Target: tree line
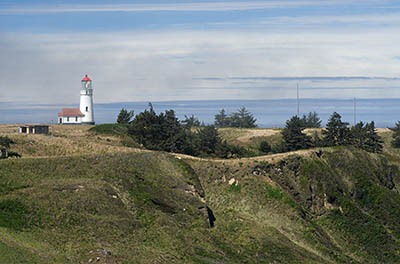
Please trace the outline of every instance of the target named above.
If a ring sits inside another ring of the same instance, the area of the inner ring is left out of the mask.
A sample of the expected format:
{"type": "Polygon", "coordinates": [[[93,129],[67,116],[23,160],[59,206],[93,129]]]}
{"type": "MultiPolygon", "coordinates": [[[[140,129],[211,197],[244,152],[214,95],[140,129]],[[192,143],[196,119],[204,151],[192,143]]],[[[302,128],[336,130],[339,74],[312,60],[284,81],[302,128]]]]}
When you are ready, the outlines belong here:
{"type": "MultiPolygon", "coordinates": [[[[245,128],[253,128],[257,127],[256,120],[253,115],[243,106],[235,112],[231,113],[232,114],[227,114],[223,108],[220,112],[215,116],[214,126],[218,128],[228,127],[245,128]]],[[[179,122],[186,127],[190,128],[193,127],[200,127],[205,126],[204,122],[200,122],[198,118],[193,115],[189,116],[185,115],[183,120],[179,122]]],[[[117,118],[117,123],[122,124],[126,124],[130,123],[134,115],[134,111],[129,111],[123,108],[120,112],[117,118]]]]}
{"type": "MultiPolygon", "coordinates": [[[[342,121],[340,113],[334,112],[330,117],[324,130],[322,130],[322,137],[316,133],[312,136],[307,135],[303,131],[306,127],[303,122],[299,117],[295,116],[286,121],[286,125],[282,132],[283,141],[282,146],[282,151],[290,151],[315,147],[323,147],[342,146],[349,145],[357,147],[369,152],[373,152],[378,153],[382,151],[383,147],[383,142],[380,136],[377,134],[374,121],[367,123],[361,121],[352,127],[349,127],[349,123],[342,121]]],[[[400,123],[399,125],[399,135],[400,133],[400,123]]]]}
{"type": "Polygon", "coordinates": [[[201,125],[199,120],[193,116],[189,117],[185,116],[185,120],[179,121],[175,114],[174,110],[167,110],[158,114],[155,111],[150,102],[149,108],[135,116],[133,111],[129,111],[122,109],[117,118],[117,123],[127,125],[128,129],[126,133],[146,148],[152,150],[157,150],[177,153],[181,153],[196,156],[210,156],[224,158],[238,157],[243,156],[246,151],[241,147],[229,144],[219,136],[218,129],[213,125],[201,125]],[[199,127],[193,130],[192,127],[199,127]]]}
{"type": "MultiPolygon", "coordinates": [[[[185,116],[185,120],[179,121],[173,110],[167,110],[163,113],[157,114],[150,103],[149,108],[135,116],[133,111],[122,109],[117,118],[117,123],[128,125],[128,134],[137,142],[148,149],[188,154],[196,156],[235,157],[250,155],[243,147],[231,145],[221,138],[218,132],[218,128],[228,127],[249,128],[257,127],[255,117],[244,107],[228,115],[223,108],[215,117],[214,125],[205,125],[194,116],[185,116]]],[[[316,130],[311,136],[303,132],[305,128],[320,128],[322,122],[315,110],[301,117],[295,116],[286,121],[285,128],[281,131],[282,139],[281,143],[272,147],[267,141],[262,141],[259,146],[259,150],[264,153],[275,152],[284,152],[315,147],[350,146],[354,146],[369,152],[380,153],[383,148],[383,141],[376,131],[374,120],[369,123],[360,122],[351,127],[348,122],[343,122],[339,113],[335,112],[330,116],[325,128],[319,134],[316,130]]],[[[393,130],[393,147],[400,147],[400,121],[393,130]]]]}

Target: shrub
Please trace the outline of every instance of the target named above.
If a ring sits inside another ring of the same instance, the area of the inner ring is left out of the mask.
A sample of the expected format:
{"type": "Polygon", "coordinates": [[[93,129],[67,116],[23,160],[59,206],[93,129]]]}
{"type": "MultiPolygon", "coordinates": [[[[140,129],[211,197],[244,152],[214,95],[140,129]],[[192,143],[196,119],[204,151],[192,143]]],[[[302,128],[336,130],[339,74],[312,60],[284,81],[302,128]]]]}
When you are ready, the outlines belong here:
{"type": "Polygon", "coordinates": [[[271,148],[270,144],[266,141],[261,141],[259,146],[259,150],[262,152],[267,153],[271,152],[272,149],[271,148]]]}
{"type": "Polygon", "coordinates": [[[120,124],[126,124],[130,123],[132,118],[134,114],[134,111],[132,110],[128,112],[125,108],[122,108],[117,118],[117,123],[120,124]]]}
{"type": "Polygon", "coordinates": [[[126,126],[119,124],[99,124],[101,125],[96,125],[88,130],[97,134],[113,135],[117,134],[125,134],[126,132],[126,126]]]}
{"type": "Polygon", "coordinates": [[[15,142],[6,136],[0,136],[0,147],[5,147],[3,148],[9,149],[11,145],[11,144],[15,144],[15,142]]]}

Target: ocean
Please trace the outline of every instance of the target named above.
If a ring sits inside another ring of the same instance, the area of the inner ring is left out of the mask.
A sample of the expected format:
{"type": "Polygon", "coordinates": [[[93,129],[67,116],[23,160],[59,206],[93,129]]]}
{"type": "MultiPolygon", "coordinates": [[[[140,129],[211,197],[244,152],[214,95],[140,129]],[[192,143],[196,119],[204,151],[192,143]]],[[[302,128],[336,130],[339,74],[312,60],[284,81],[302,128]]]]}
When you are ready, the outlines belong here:
{"type": "MultiPolygon", "coordinates": [[[[223,108],[228,114],[236,111],[243,106],[247,108],[254,116],[257,120],[257,125],[262,128],[277,127],[284,127],[287,120],[297,113],[297,103],[296,99],[277,99],[275,100],[215,100],[193,101],[178,101],[152,102],[155,111],[159,112],[171,109],[175,110],[177,117],[182,120],[185,115],[189,116],[193,115],[206,124],[212,124],[214,121],[214,117],[223,108]]],[[[5,103],[0,103],[0,123],[46,123],[57,122],[57,113],[64,107],[79,107],[75,105],[33,105],[5,103]]],[[[400,119],[400,99],[356,99],[356,120],[366,122],[375,121],[376,127],[393,127],[396,122],[400,119]]],[[[335,111],[342,115],[342,120],[353,124],[354,116],[354,106],[353,99],[300,99],[300,115],[306,114],[311,111],[316,111],[324,124],[325,125],[330,115],[335,111]]],[[[122,102],[118,103],[94,104],[96,124],[115,122],[117,116],[122,107],[130,110],[134,110],[136,114],[148,108],[148,102],[122,102]]]]}

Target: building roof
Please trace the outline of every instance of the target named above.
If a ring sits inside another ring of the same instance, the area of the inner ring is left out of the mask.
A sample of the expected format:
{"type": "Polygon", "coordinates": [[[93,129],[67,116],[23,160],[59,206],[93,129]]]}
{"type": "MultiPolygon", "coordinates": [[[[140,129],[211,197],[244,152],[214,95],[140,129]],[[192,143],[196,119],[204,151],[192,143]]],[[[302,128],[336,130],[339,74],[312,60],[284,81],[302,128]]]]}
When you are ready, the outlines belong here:
{"type": "Polygon", "coordinates": [[[47,127],[48,129],[49,125],[21,125],[18,127],[23,128],[23,127],[28,128],[34,128],[47,127]]]}
{"type": "Polygon", "coordinates": [[[79,108],[63,108],[61,112],[58,113],[59,118],[60,117],[67,116],[84,116],[84,113],[83,115],[79,108]]]}
{"type": "Polygon", "coordinates": [[[82,80],[82,82],[91,81],[91,79],[87,76],[89,75],[85,75],[85,76],[82,80]]]}

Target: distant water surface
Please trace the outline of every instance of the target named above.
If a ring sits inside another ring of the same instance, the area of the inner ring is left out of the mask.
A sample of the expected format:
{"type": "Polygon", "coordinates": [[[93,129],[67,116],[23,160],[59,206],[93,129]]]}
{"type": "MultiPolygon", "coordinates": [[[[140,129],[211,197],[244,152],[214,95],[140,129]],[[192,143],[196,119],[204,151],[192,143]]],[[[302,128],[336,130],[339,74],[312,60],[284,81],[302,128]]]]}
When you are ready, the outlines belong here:
{"type": "MultiPolygon", "coordinates": [[[[253,115],[257,120],[258,127],[284,127],[287,119],[296,114],[297,108],[296,99],[278,99],[276,100],[254,100],[182,101],[152,102],[154,109],[158,112],[173,109],[179,118],[183,119],[185,115],[189,116],[193,114],[206,124],[210,124],[214,122],[214,117],[222,108],[228,113],[236,111],[244,105],[253,115]]],[[[74,105],[22,105],[7,103],[0,103],[0,123],[47,123],[56,122],[58,113],[62,107],[78,107],[74,105]]],[[[400,118],[400,99],[357,99],[356,104],[356,115],[357,121],[361,120],[367,122],[374,120],[377,127],[392,127],[400,118]]],[[[353,99],[302,99],[300,102],[300,114],[306,114],[311,111],[316,111],[325,125],[330,115],[335,111],[342,115],[342,120],[353,123],[353,99]]],[[[135,115],[148,107],[148,102],[124,102],[121,103],[95,104],[95,119],[97,123],[111,123],[115,122],[117,115],[122,108],[135,111],[135,115]]]]}

